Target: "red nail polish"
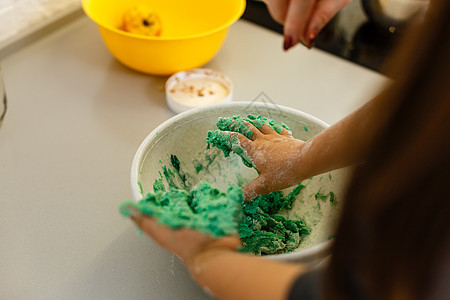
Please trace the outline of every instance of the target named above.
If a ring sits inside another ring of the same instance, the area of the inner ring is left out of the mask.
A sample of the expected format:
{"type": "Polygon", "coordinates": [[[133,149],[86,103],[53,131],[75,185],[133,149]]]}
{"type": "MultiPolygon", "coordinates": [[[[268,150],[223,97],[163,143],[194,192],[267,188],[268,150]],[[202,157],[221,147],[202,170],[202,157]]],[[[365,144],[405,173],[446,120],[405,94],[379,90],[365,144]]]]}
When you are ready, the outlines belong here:
{"type": "Polygon", "coordinates": [[[286,35],[284,38],[283,48],[285,51],[292,47],[292,37],[290,35],[286,35]]]}

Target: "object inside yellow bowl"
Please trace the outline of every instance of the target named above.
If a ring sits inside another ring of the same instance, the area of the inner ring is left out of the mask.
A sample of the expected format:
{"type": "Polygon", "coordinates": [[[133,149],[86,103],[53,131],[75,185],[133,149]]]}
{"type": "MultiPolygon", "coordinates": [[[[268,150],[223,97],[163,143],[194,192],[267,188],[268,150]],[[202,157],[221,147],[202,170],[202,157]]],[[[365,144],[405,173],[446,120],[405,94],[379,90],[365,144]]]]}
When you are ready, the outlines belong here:
{"type": "Polygon", "coordinates": [[[141,6],[136,6],[124,12],[123,20],[123,24],[121,29],[128,32],[148,36],[160,36],[162,29],[162,24],[160,19],[157,13],[149,11],[149,10],[141,6]]]}

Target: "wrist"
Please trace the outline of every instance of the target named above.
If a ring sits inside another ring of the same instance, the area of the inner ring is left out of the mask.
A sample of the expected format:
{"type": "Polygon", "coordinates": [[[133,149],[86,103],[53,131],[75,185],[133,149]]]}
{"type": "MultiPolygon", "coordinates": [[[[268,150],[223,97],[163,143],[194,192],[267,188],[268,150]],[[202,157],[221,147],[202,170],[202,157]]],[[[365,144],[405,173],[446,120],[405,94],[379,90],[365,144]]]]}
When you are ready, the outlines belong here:
{"type": "Polygon", "coordinates": [[[298,158],[296,161],[295,165],[295,169],[298,170],[296,173],[295,179],[296,183],[300,182],[313,176],[312,171],[311,161],[312,161],[310,156],[311,152],[310,150],[312,145],[312,139],[311,139],[298,145],[298,158]]]}
{"type": "Polygon", "coordinates": [[[237,248],[241,246],[241,243],[239,237],[232,236],[223,238],[214,240],[204,247],[194,252],[188,257],[184,259],[185,264],[193,276],[198,282],[202,274],[201,270],[203,270],[214,260],[224,255],[237,252],[237,248]]]}

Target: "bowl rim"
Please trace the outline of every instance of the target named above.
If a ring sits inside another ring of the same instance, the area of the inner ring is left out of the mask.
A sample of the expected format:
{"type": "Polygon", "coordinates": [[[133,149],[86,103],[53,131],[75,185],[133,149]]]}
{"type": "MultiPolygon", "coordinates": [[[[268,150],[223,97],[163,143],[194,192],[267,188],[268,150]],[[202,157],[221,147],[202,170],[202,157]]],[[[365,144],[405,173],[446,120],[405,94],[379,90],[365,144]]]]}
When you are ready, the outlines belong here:
{"type": "Polygon", "coordinates": [[[245,10],[246,6],[246,0],[236,0],[240,2],[240,8],[235,15],[229,20],[220,26],[214,29],[198,34],[186,36],[173,37],[167,36],[147,36],[139,34],[134,33],[130,33],[99,21],[91,14],[87,4],[95,0],[82,0],[82,8],[86,15],[99,26],[107,30],[117,33],[121,35],[144,40],[149,40],[158,41],[156,40],[173,41],[186,40],[196,38],[198,38],[210,35],[228,28],[240,18],[243,14],[245,10]]]}

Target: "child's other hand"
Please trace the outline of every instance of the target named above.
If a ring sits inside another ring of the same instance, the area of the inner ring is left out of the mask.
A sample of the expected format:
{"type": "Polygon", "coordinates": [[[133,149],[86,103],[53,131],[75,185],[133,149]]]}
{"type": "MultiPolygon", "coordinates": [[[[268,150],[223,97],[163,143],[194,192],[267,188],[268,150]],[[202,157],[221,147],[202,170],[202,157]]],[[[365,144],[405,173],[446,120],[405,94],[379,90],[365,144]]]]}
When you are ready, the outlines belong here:
{"type": "Polygon", "coordinates": [[[241,147],[247,151],[260,175],[250,183],[243,187],[244,196],[247,201],[251,200],[258,196],[283,189],[294,185],[304,179],[301,165],[302,153],[304,147],[307,143],[303,141],[295,139],[289,131],[285,129],[279,134],[268,125],[263,125],[260,130],[249,123],[246,125],[253,130],[253,136],[251,140],[237,133],[231,133],[238,135],[240,141],[241,147]]]}
{"type": "Polygon", "coordinates": [[[172,229],[167,226],[159,224],[157,220],[154,218],[143,215],[133,216],[131,218],[137,225],[140,229],[152,238],[159,244],[176,255],[189,267],[193,266],[197,256],[207,252],[207,250],[222,249],[228,249],[231,251],[235,251],[241,244],[238,236],[231,236],[218,239],[213,238],[196,230],[188,228],[172,229]]]}

